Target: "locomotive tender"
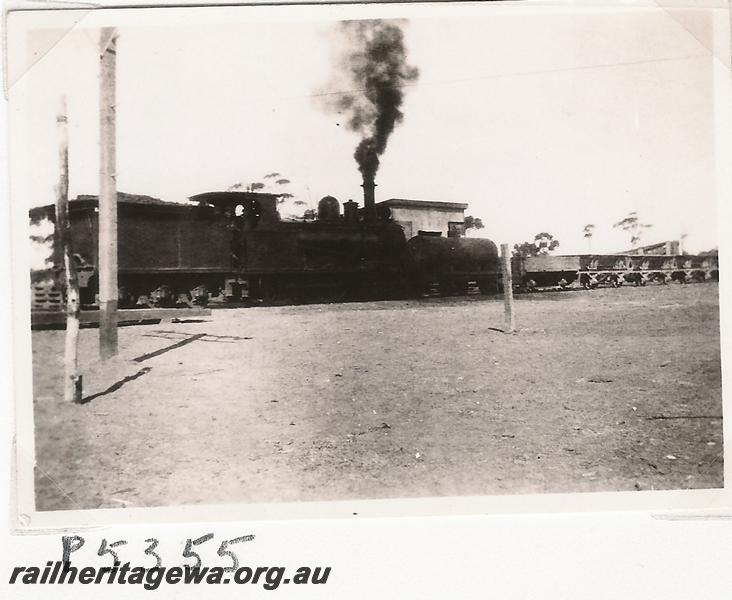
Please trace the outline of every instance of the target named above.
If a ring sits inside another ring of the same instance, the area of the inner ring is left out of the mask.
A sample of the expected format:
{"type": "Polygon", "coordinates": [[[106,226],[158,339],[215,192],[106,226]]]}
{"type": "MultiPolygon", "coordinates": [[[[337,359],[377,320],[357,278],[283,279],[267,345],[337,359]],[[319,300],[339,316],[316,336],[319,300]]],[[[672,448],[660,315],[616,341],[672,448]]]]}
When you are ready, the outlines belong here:
{"type": "MultiPolygon", "coordinates": [[[[497,247],[489,240],[417,237],[407,241],[403,229],[383,212],[359,210],[353,201],[345,202],[342,215],[337,199],[327,196],[320,201],[316,221],[283,221],[278,213],[276,195],[248,192],[213,192],[193,196],[189,204],[168,203],[149,197],[118,193],[118,278],[120,307],[205,305],[212,298],[234,302],[244,300],[271,303],[419,297],[430,285],[439,284],[441,294],[463,293],[471,281],[478,283],[485,294],[497,289],[501,273],[497,247]]],[[[96,269],[98,254],[98,199],[94,196],[81,196],[69,203],[71,237],[78,270],[83,305],[94,305],[99,282],[96,269]]],[[[31,209],[31,220],[54,219],[53,205],[31,209]]]]}

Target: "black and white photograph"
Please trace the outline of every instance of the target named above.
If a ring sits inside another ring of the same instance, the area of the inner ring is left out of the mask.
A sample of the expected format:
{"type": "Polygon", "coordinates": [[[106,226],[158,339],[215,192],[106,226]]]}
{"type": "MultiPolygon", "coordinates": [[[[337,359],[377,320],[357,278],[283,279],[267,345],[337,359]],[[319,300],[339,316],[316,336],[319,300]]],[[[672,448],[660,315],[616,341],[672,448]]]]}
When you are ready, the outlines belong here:
{"type": "Polygon", "coordinates": [[[18,494],[27,516],[99,510],[101,515],[163,507],[268,506],[335,502],[350,516],[372,501],[401,501],[395,513],[408,515],[410,501],[437,501],[440,514],[468,499],[510,498],[615,493],[653,505],[655,493],[724,490],[722,347],[720,337],[720,206],[731,128],[720,106],[729,101],[729,14],[709,9],[611,4],[586,7],[492,2],[442,5],[243,7],[19,12],[8,15],[9,154],[13,237],[18,494]]]}

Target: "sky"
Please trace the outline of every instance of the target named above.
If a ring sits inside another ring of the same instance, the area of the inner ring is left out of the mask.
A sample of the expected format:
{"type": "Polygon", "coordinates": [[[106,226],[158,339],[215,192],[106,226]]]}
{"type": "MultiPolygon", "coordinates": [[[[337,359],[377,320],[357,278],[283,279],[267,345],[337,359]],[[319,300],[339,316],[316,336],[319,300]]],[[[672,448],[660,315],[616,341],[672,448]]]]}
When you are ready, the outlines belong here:
{"type": "MultiPolygon", "coordinates": [[[[642,244],[686,237],[685,248],[692,253],[717,246],[715,135],[715,58],[711,50],[714,29],[708,11],[665,11],[657,8],[572,11],[485,6],[466,12],[459,7],[436,14],[392,6],[390,16],[401,10],[408,62],[420,70],[419,80],[405,89],[404,118],[391,137],[377,175],[377,201],[392,197],[469,203],[468,213],[481,218],[486,227],[477,234],[497,242],[520,243],[547,231],[561,242],[556,253],[617,252],[630,248],[629,236],[612,225],[634,210],[650,228],[644,230],[642,244]],[[594,223],[595,234],[588,244],[582,228],[594,223]]],[[[360,138],[344,126],[344,117],[325,110],[323,98],[339,92],[337,21],[324,12],[322,18],[250,20],[246,8],[239,8],[232,19],[180,20],[125,19],[117,29],[117,189],[177,202],[196,194],[261,180],[266,173],[278,172],[293,183],[282,189],[313,208],[323,195],[361,201],[360,175],[352,154],[360,138]]],[[[86,18],[70,29],[47,17],[29,30],[23,44],[10,49],[26,60],[10,81],[11,180],[14,201],[37,205],[53,203],[58,167],[55,115],[61,95],[67,97],[69,115],[70,195],[98,193],[98,28],[86,18]]],[[[306,208],[289,203],[281,209],[286,214],[306,208]]]]}

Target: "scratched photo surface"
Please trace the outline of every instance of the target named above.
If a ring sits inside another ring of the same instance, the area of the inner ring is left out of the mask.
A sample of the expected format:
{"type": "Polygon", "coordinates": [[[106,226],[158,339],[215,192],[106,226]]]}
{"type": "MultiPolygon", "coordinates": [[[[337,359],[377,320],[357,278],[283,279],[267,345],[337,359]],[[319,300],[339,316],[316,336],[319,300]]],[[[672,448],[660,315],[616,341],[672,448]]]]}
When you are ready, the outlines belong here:
{"type": "Polygon", "coordinates": [[[427,17],[404,8],[405,18],[279,20],[197,25],[121,25],[112,29],[39,26],[26,37],[27,69],[10,84],[13,121],[29,166],[16,181],[15,203],[27,203],[29,225],[36,511],[53,510],[551,493],[704,489],[724,487],[715,143],[715,37],[711,11],[646,9],[562,11],[485,9],[479,14],[427,17]]]}

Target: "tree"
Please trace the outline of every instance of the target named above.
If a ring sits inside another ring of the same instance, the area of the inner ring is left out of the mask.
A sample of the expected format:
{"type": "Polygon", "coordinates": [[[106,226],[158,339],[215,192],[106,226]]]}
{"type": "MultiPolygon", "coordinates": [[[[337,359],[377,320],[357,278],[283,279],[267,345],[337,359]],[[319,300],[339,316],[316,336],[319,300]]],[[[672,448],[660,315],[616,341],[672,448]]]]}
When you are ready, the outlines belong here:
{"type": "Polygon", "coordinates": [[[258,181],[247,183],[239,182],[230,186],[227,191],[261,192],[273,194],[277,197],[278,204],[282,204],[289,200],[293,200],[293,204],[299,207],[307,204],[306,202],[295,199],[295,195],[287,191],[287,187],[292,181],[286,178],[279,172],[274,171],[266,174],[262,178],[262,182],[258,181]]]}
{"type": "Polygon", "coordinates": [[[592,250],[592,245],[591,240],[594,234],[595,224],[586,224],[583,229],[583,233],[584,237],[588,240],[588,248],[591,253],[592,250]]]}
{"type": "Polygon", "coordinates": [[[632,211],[625,217],[613,225],[614,228],[621,229],[630,235],[631,247],[636,248],[641,238],[643,231],[648,228],[652,227],[652,225],[642,223],[636,211],[632,211]]]}
{"type": "Polygon", "coordinates": [[[260,182],[254,182],[246,184],[242,182],[238,182],[230,186],[227,190],[228,192],[236,191],[255,192],[264,189],[265,184],[260,182]]]}
{"type": "Polygon", "coordinates": [[[534,236],[533,242],[525,242],[521,244],[515,244],[513,250],[513,255],[523,257],[545,255],[559,247],[559,241],[554,239],[553,235],[546,232],[541,232],[534,236]]]}
{"type": "Polygon", "coordinates": [[[31,249],[31,279],[33,283],[44,282],[56,278],[60,275],[60,248],[57,248],[55,229],[55,224],[46,216],[31,219],[29,237],[31,249]]]}
{"type": "Polygon", "coordinates": [[[476,230],[484,228],[484,225],[481,219],[469,215],[464,217],[464,228],[466,232],[470,229],[476,229],[476,230]]]}
{"type": "Polygon", "coordinates": [[[547,254],[555,249],[559,246],[559,241],[554,239],[553,235],[546,232],[541,232],[535,236],[534,241],[535,245],[539,248],[538,254],[547,254]]]}

